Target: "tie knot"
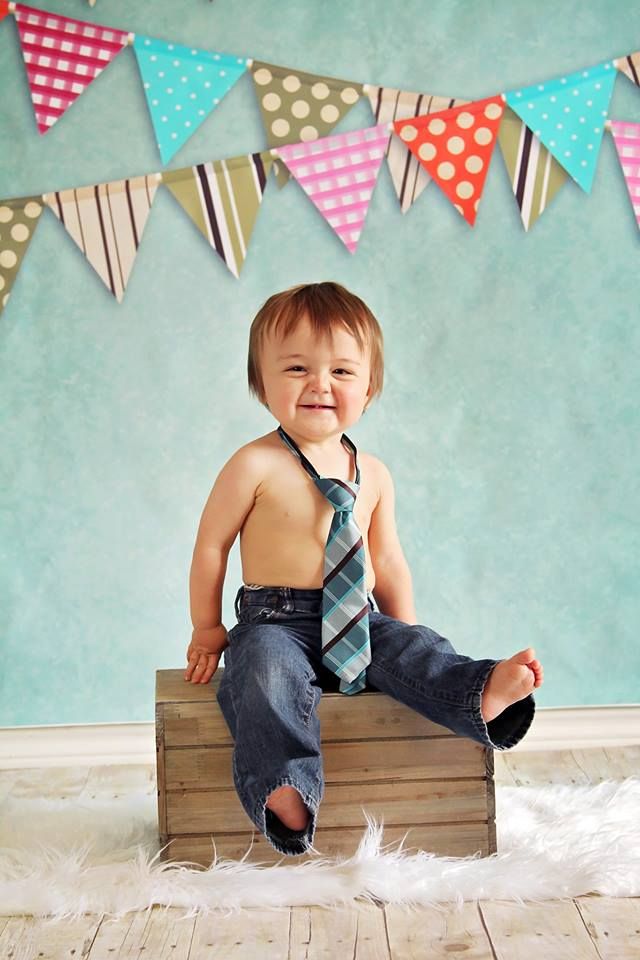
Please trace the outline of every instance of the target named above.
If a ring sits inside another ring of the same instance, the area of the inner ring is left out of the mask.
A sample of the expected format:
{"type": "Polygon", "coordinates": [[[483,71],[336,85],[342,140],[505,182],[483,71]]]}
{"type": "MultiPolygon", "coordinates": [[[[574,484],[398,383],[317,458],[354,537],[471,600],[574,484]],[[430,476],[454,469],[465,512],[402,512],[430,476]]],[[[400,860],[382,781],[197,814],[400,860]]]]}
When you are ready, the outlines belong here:
{"type": "Polygon", "coordinates": [[[351,513],[354,508],[356,496],[358,489],[356,484],[345,481],[328,478],[317,478],[315,482],[318,488],[334,508],[334,510],[347,513],[351,513]]]}

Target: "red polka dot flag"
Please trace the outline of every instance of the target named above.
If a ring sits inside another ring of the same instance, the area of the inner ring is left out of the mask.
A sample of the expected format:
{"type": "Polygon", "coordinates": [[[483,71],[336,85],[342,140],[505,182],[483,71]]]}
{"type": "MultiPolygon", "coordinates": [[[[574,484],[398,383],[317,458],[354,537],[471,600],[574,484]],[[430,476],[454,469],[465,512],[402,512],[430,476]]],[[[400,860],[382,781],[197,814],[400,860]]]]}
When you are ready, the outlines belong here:
{"type": "Polygon", "coordinates": [[[0,21],[6,17],[8,13],[8,0],[0,0],[0,21]]]}
{"type": "Polygon", "coordinates": [[[441,111],[394,122],[393,129],[452,202],[460,214],[472,225],[475,221],[479,204],[505,106],[503,97],[499,94],[488,98],[441,111]]]}

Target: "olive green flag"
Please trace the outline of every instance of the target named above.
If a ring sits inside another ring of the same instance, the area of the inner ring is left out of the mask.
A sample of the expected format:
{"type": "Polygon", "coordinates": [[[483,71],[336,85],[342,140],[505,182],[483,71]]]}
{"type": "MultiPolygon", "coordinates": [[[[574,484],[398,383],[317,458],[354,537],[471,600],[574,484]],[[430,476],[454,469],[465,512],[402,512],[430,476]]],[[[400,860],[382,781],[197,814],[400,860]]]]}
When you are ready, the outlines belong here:
{"type": "Polygon", "coordinates": [[[505,105],[505,110],[498,134],[498,141],[525,229],[529,230],[568,178],[568,174],[515,112],[505,105]]]}
{"type": "Polygon", "coordinates": [[[233,274],[238,277],[244,261],[273,160],[269,151],[224,159],[163,173],[163,183],[170,191],[233,274]]]}
{"type": "Polygon", "coordinates": [[[41,195],[35,196],[0,200],[0,313],[8,303],[12,288],[23,260],[24,256],[34,234],[44,207],[41,195]]]}
{"type": "MultiPolygon", "coordinates": [[[[250,67],[269,147],[273,147],[311,141],[327,136],[362,96],[363,84],[308,73],[260,61],[253,61],[250,67]]],[[[284,186],[288,181],[290,175],[283,163],[276,160],[275,167],[279,186],[284,186]]]]}

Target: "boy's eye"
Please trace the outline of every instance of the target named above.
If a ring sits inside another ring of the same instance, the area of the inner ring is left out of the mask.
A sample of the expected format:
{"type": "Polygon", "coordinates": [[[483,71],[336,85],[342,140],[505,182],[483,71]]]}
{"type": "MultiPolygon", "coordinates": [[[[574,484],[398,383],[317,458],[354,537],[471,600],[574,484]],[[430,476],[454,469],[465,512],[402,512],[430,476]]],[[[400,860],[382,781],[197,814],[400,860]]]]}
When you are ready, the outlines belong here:
{"type": "Polygon", "coordinates": [[[336,373],[342,375],[350,375],[352,371],[347,370],[343,368],[339,368],[334,371],[336,373]]]}
{"type": "Polygon", "coordinates": [[[300,371],[304,369],[302,366],[298,365],[287,368],[286,372],[290,372],[291,371],[296,372],[300,371]]]}

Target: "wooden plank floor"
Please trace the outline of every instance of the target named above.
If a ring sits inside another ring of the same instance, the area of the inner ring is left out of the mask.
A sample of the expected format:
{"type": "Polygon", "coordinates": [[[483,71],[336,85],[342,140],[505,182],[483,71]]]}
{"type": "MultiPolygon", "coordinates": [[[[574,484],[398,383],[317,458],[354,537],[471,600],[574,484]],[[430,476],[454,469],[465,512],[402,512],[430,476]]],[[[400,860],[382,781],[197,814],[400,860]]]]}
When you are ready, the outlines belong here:
{"type": "MultiPolygon", "coordinates": [[[[51,923],[28,917],[0,917],[0,960],[117,960],[121,958],[156,960],[209,960],[213,957],[258,960],[318,960],[329,957],[363,960],[442,960],[463,955],[468,960],[529,960],[534,955],[550,960],[634,960],[640,957],[640,898],[605,898],[595,896],[525,905],[494,901],[464,904],[462,911],[447,907],[410,909],[364,905],[335,909],[309,907],[275,910],[248,910],[238,915],[180,919],[183,910],[157,908],[146,913],[132,913],[117,922],[89,914],[74,922],[51,923]]],[[[640,746],[628,748],[495,754],[497,783],[510,786],[555,783],[595,784],[607,778],[620,779],[640,773],[640,746]]],[[[0,771],[0,806],[5,797],[44,795],[73,796],[112,784],[114,793],[121,793],[128,783],[155,789],[153,768],[95,768],[0,771]]]]}

